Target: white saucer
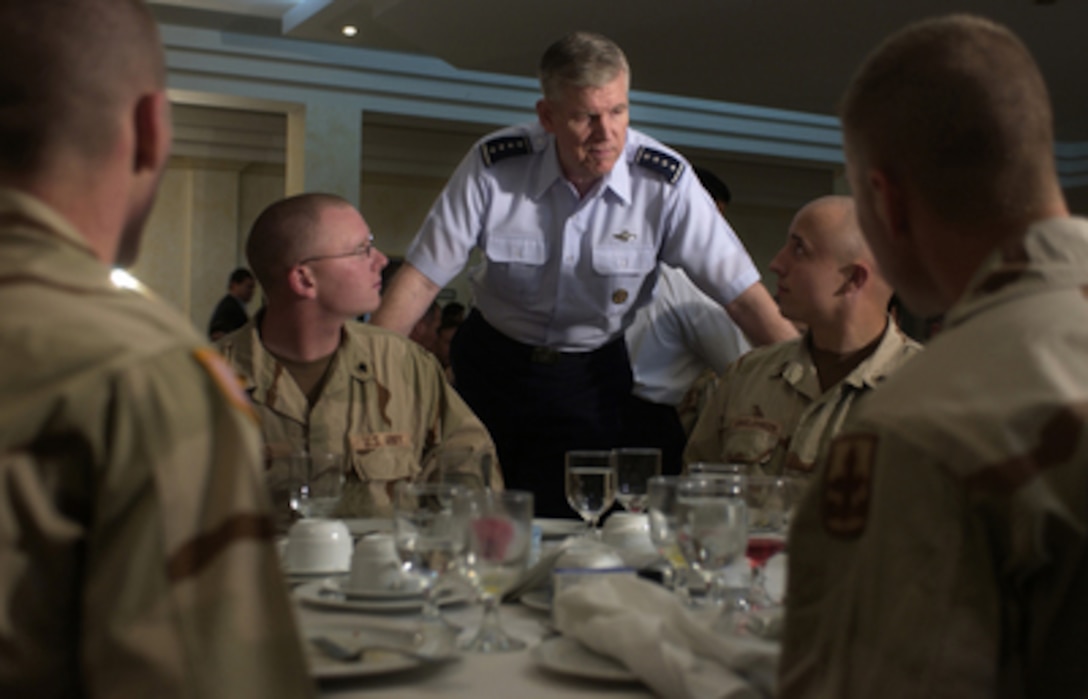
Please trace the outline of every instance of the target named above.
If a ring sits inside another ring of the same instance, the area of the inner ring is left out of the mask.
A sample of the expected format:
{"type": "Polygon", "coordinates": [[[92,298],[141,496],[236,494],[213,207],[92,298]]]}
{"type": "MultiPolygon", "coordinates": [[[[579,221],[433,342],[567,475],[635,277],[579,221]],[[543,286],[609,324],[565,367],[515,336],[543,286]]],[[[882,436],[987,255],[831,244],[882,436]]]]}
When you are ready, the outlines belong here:
{"type": "Polygon", "coordinates": [[[390,587],[384,588],[363,587],[352,587],[349,580],[340,581],[338,588],[349,598],[354,599],[358,598],[367,599],[405,599],[422,597],[422,589],[417,579],[407,578],[403,581],[404,586],[397,588],[390,587]]]}
{"type": "MultiPolygon", "coordinates": [[[[417,612],[422,609],[423,598],[419,595],[389,599],[379,599],[347,596],[342,589],[339,581],[326,579],[305,583],[294,590],[294,594],[299,600],[312,606],[329,609],[379,613],[402,612],[417,612]]],[[[459,604],[469,601],[471,596],[466,590],[447,588],[439,591],[436,602],[441,606],[459,604]]]]}
{"type": "Polygon", "coordinates": [[[588,679],[616,682],[639,682],[638,677],[617,661],[594,652],[573,639],[561,636],[557,636],[544,641],[531,650],[531,658],[542,667],[561,674],[588,679]]]}

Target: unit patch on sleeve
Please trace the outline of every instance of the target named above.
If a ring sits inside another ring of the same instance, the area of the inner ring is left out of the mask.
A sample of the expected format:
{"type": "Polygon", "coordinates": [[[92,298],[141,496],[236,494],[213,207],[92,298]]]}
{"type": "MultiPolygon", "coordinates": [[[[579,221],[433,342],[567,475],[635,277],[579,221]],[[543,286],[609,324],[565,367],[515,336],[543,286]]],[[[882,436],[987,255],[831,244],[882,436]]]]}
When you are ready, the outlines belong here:
{"type": "Polygon", "coordinates": [[[822,516],[825,530],[831,536],[847,539],[857,538],[864,532],[867,522],[872,494],[872,485],[877,439],[875,435],[867,434],[842,435],[833,441],[829,448],[827,468],[820,483],[822,504],[822,516]]]}
{"type": "Polygon", "coordinates": [[[532,145],[529,136],[504,136],[491,139],[481,144],[480,149],[482,158],[485,166],[489,167],[500,161],[513,156],[526,155],[532,153],[532,145]]]}
{"type": "Polygon", "coordinates": [[[634,160],[635,164],[645,167],[663,176],[669,184],[675,184],[686,167],[682,161],[675,157],[664,152],[642,146],[637,150],[634,160]]]}

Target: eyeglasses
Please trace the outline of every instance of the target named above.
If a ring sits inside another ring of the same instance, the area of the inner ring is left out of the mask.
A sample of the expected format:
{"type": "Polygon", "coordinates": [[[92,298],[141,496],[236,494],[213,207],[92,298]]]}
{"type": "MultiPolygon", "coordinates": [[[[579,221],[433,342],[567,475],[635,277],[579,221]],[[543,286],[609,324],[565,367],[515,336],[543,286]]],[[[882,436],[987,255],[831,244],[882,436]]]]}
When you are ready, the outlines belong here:
{"type": "Polygon", "coordinates": [[[364,256],[369,258],[373,247],[374,238],[371,234],[368,238],[367,242],[360,245],[347,252],[332,254],[311,256],[300,260],[297,264],[303,264],[315,261],[330,259],[364,256]]]}

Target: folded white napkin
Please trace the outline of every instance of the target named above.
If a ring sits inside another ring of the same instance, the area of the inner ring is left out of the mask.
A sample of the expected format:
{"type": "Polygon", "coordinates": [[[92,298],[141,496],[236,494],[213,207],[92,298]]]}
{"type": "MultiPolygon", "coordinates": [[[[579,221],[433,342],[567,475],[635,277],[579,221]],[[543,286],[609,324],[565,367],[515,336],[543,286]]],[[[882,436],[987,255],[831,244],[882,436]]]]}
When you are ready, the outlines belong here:
{"type": "Polygon", "coordinates": [[[617,659],[661,696],[670,699],[747,699],[773,696],[779,651],[778,644],[754,638],[725,636],[711,630],[692,615],[675,595],[655,584],[632,577],[603,576],[599,579],[587,579],[560,591],[554,602],[554,619],[560,632],[579,641],[594,651],[617,659]]]}

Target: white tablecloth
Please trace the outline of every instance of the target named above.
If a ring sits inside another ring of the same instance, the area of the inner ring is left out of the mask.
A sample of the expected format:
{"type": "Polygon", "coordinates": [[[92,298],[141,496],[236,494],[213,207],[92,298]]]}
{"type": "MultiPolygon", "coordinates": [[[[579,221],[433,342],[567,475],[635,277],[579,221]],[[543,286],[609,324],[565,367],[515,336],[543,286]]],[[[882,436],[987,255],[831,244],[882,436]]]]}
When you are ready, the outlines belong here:
{"type": "MultiPolygon", "coordinates": [[[[394,674],[320,681],[319,692],[320,697],[383,699],[392,699],[440,696],[446,699],[487,699],[505,697],[516,699],[545,699],[594,696],[626,698],[645,698],[654,696],[640,683],[617,683],[564,676],[537,666],[527,651],[492,654],[462,654],[459,660],[411,669],[394,674]]],[[[528,642],[532,648],[548,634],[549,615],[515,604],[504,604],[501,611],[504,627],[509,633],[528,642]]],[[[411,624],[412,616],[369,615],[360,613],[320,610],[298,602],[297,607],[299,623],[306,626],[347,627],[364,624],[369,618],[386,624],[399,619],[411,624]]],[[[475,629],[482,611],[478,604],[446,609],[449,620],[460,625],[475,629]]]]}

